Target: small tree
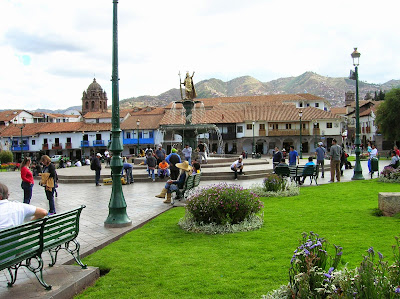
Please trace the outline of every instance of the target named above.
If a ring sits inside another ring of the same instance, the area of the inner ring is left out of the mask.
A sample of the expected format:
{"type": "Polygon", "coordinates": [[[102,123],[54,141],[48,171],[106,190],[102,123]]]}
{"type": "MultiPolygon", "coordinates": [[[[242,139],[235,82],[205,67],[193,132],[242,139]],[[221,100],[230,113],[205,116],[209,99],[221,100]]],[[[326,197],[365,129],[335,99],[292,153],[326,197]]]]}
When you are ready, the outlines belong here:
{"type": "Polygon", "coordinates": [[[391,90],[385,94],[385,99],[379,106],[376,112],[376,117],[375,121],[380,131],[384,136],[388,140],[400,140],[400,135],[399,116],[398,111],[400,111],[400,88],[396,88],[391,90]]]}
{"type": "Polygon", "coordinates": [[[11,151],[1,151],[0,154],[0,162],[2,163],[6,163],[13,162],[13,155],[11,151]]]}

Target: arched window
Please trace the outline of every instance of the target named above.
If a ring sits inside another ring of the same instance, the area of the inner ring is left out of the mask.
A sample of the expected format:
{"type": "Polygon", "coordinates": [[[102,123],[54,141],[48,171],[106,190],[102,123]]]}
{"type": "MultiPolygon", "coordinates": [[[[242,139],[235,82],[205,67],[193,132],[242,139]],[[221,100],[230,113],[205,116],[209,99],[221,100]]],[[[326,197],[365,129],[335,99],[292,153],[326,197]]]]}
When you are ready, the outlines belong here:
{"type": "Polygon", "coordinates": [[[85,108],[88,109],[89,109],[89,104],[86,100],[85,104],[85,108]]]}
{"type": "Polygon", "coordinates": [[[96,102],[92,101],[91,106],[92,109],[94,109],[95,105],[95,103],[96,102]]]}
{"type": "Polygon", "coordinates": [[[99,104],[99,108],[102,109],[102,102],[100,100],[99,104]]]}

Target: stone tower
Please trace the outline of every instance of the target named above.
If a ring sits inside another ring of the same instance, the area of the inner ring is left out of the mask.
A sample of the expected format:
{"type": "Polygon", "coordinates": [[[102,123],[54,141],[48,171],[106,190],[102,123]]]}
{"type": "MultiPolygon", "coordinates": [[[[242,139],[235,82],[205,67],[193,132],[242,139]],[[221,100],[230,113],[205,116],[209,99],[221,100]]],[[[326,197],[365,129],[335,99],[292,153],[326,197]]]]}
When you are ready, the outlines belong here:
{"type": "Polygon", "coordinates": [[[352,91],[347,91],[349,92],[345,92],[345,106],[350,106],[354,101],[355,103],[355,93],[352,91]]]}
{"type": "Polygon", "coordinates": [[[92,83],[88,86],[87,91],[83,91],[82,102],[82,115],[84,115],[88,112],[107,112],[107,97],[106,92],[104,92],[101,86],[97,83],[95,78],[94,78],[92,83]]]}

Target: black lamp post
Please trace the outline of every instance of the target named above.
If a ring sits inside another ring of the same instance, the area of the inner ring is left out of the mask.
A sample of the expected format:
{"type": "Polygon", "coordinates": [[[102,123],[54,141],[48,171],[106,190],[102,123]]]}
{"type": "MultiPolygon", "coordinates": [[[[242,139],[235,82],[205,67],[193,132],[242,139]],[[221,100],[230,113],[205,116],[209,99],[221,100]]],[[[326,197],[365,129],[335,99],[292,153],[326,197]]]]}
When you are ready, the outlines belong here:
{"type": "Polygon", "coordinates": [[[362,169],[360,161],[360,155],[361,151],[360,146],[361,142],[360,141],[360,135],[359,112],[359,102],[358,79],[358,73],[359,59],[361,54],[357,51],[357,48],[354,48],[354,50],[351,56],[353,60],[353,64],[355,67],[354,78],[356,82],[356,129],[355,142],[356,150],[355,148],[356,157],[356,161],[354,169],[354,174],[352,178],[352,180],[363,180],[364,178],[362,174],[362,169]]]}
{"type": "Polygon", "coordinates": [[[302,158],[302,117],[303,113],[301,109],[299,112],[300,124],[300,156],[299,154],[301,160],[302,158]]]}
{"type": "Polygon", "coordinates": [[[137,119],[137,123],[136,121],[137,127],[137,157],[141,156],[140,155],[140,148],[139,133],[140,119],[137,119]]]}
{"type": "MultiPolygon", "coordinates": [[[[22,162],[24,158],[23,151],[23,128],[24,128],[26,124],[26,120],[23,116],[22,120],[22,124],[20,128],[20,144],[21,158],[21,162],[22,162]]],[[[17,124],[17,119],[14,119],[14,122],[16,126],[17,124]]]]}
{"type": "Polygon", "coordinates": [[[256,156],[256,151],[255,136],[255,121],[253,121],[252,124],[253,141],[252,152],[252,158],[255,158],[256,156]]]}
{"type": "Polygon", "coordinates": [[[313,126],[314,142],[314,148],[316,149],[318,147],[317,134],[316,135],[317,130],[317,126],[318,124],[317,120],[313,120],[313,126]]]}
{"type": "Polygon", "coordinates": [[[122,190],[121,173],[123,166],[122,160],[120,155],[123,149],[120,137],[121,132],[120,125],[119,100],[118,56],[117,19],[117,8],[118,0],[113,0],[113,40],[112,63],[112,135],[110,149],[112,153],[112,158],[110,162],[112,173],[112,190],[109,205],[109,214],[104,224],[107,227],[123,227],[131,225],[132,223],[126,212],[126,207],[127,207],[122,190]]]}

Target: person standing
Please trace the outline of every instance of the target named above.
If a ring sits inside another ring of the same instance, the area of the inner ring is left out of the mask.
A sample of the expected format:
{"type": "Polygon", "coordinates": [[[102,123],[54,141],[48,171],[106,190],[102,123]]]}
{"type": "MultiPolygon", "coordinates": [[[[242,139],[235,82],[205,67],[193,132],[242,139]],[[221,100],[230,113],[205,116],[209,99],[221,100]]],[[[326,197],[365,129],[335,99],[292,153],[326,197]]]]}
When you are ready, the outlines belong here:
{"type": "Polygon", "coordinates": [[[158,147],[158,148],[155,152],[155,156],[157,160],[157,165],[162,162],[165,158],[166,157],[166,153],[164,149],[162,148],[161,143],[158,147]]]}
{"type": "Polygon", "coordinates": [[[399,148],[395,145],[394,148],[395,153],[397,157],[400,157],[400,152],[399,148]]]}
{"type": "Polygon", "coordinates": [[[330,149],[330,164],[331,180],[328,182],[334,182],[334,179],[335,175],[338,182],[340,182],[340,170],[341,152],[341,148],[337,143],[336,139],[332,139],[332,145],[330,149]]]}
{"type": "Polygon", "coordinates": [[[43,173],[39,174],[41,175],[41,184],[45,189],[45,191],[46,197],[49,202],[49,215],[56,214],[55,204],[54,199],[55,186],[57,180],[57,176],[55,168],[55,166],[51,161],[50,157],[46,155],[45,155],[41,157],[41,162],[44,166],[43,169],[43,173]]]}
{"type": "Polygon", "coordinates": [[[299,164],[299,157],[298,152],[293,148],[295,147],[291,145],[290,147],[289,158],[289,166],[296,166],[296,158],[297,160],[297,164],[299,164]]]}
{"type": "Polygon", "coordinates": [[[238,160],[235,161],[231,166],[231,170],[234,171],[234,179],[237,180],[238,172],[240,173],[238,174],[243,174],[243,165],[244,167],[243,161],[243,157],[241,156],[239,156],[238,160]]]}
{"type": "Polygon", "coordinates": [[[101,186],[100,182],[99,184],[100,179],[101,169],[102,169],[100,160],[101,156],[100,152],[99,154],[98,152],[95,157],[94,156],[91,162],[91,170],[94,170],[95,172],[95,182],[96,186],[101,186]]]}
{"type": "Polygon", "coordinates": [[[151,151],[149,151],[146,158],[145,163],[147,165],[148,177],[153,180],[153,183],[155,180],[155,174],[154,172],[157,165],[157,159],[153,156],[151,151]]]}
{"type": "Polygon", "coordinates": [[[274,170],[276,166],[280,163],[283,158],[283,154],[282,153],[277,146],[276,148],[275,146],[275,150],[273,156],[273,168],[274,170]]]}
{"type": "Polygon", "coordinates": [[[378,149],[377,151],[375,144],[372,144],[371,147],[371,151],[370,149],[369,154],[368,165],[369,173],[372,173],[373,175],[373,171],[371,169],[371,163],[372,159],[377,158],[378,153],[378,149]]]}
{"type": "Polygon", "coordinates": [[[205,144],[201,141],[199,141],[198,148],[200,161],[201,165],[203,162],[203,158],[204,158],[206,165],[207,163],[207,158],[205,152],[206,152],[206,148],[205,144]]]}
{"type": "Polygon", "coordinates": [[[177,150],[174,148],[173,148],[170,155],[167,156],[165,160],[169,164],[170,168],[170,172],[171,180],[177,180],[177,179],[179,175],[179,169],[176,165],[179,163],[181,163],[181,159],[179,155],[177,154],[177,150]]]}
{"type": "Polygon", "coordinates": [[[321,174],[322,172],[321,178],[324,178],[324,161],[326,153],[326,151],[324,147],[322,142],[320,142],[319,141],[318,146],[315,150],[316,157],[317,159],[317,165],[320,165],[321,174]]]}
{"type": "Polygon", "coordinates": [[[25,157],[22,163],[21,164],[20,169],[22,182],[21,183],[21,187],[24,191],[24,198],[23,203],[30,204],[30,201],[32,197],[32,191],[34,183],[33,175],[29,168],[31,163],[31,159],[29,157],[25,157]]]}
{"type": "Polygon", "coordinates": [[[18,202],[13,202],[8,200],[9,194],[8,187],[0,182],[0,230],[13,227],[18,225],[23,224],[25,219],[34,220],[39,219],[44,217],[49,214],[45,209],[39,208],[32,205],[18,202]]]}
{"type": "Polygon", "coordinates": [[[182,149],[182,154],[183,152],[186,161],[188,161],[189,165],[191,165],[191,161],[192,149],[188,144],[186,144],[184,149],[182,149]]]}

